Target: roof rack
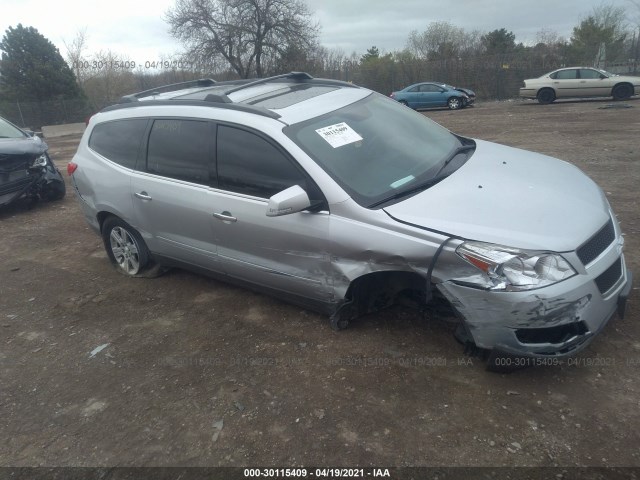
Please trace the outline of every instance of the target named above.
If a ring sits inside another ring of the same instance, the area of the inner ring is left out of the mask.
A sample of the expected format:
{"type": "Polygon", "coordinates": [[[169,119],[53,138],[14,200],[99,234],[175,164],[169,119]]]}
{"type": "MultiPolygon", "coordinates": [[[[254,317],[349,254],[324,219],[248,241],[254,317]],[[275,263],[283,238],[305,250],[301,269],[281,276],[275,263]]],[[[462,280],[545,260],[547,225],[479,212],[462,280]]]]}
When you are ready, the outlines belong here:
{"type": "Polygon", "coordinates": [[[273,76],[256,80],[225,91],[225,95],[228,95],[246,88],[255,86],[270,82],[275,80],[284,79],[299,80],[297,81],[306,80],[312,80],[314,77],[304,72],[290,72],[290,73],[273,76]]]}
{"type": "Polygon", "coordinates": [[[201,79],[182,82],[162,86],[132,94],[123,96],[117,103],[126,103],[135,102],[144,97],[151,96],[192,87],[209,87],[214,85],[218,82],[209,78],[201,79]]]}
{"type": "MultiPolygon", "coordinates": [[[[274,119],[278,119],[282,116],[277,113],[260,106],[254,106],[242,103],[232,103],[216,100],[190,100],[176,99],[168,100],[150,100],[139,103],[135,101],[119,103],[103,108],[100,112],[104,112],[129,108],[141,107],[144,103],[144,106],[196,106],[214,108],[219,108],[233,110],[251,113],[274,119]]],[[[218,97],[213,95],[208,95],[208,97],[218,97]]]]}
{"type": "Polygon", "coordinates": [[[354,84],[338,80],[316,78],[305,72],[290,72],[290,73],[273,76],[243,83],[220,94],[212,95],[208,95],[204,101],[227,103],[233,102],[227,95],[255,86],[264,84],[273,81],[286,79],[306,84],[325,85],[358,88],[354,84]]]}

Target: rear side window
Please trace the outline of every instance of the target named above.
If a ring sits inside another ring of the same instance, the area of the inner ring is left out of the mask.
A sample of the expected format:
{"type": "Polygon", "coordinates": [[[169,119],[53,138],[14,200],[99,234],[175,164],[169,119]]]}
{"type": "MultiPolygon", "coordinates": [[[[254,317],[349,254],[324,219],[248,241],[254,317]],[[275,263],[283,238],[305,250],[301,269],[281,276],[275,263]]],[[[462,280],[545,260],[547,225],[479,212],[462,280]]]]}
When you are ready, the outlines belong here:
{"type": "Polygon", "coordinates": [[[576,79],[577,77],[577,70],[575,69],[571,69],[569,70],[564,70],[556,72],[555,76],[551,78],[558,79],[576,79]]]}
{"type": "Polygon", "coordinates": [[[211,147],[214,125],[205,121],[173,119],[159,119],[154,121],[149,138],[147,158],[147,172],[200,184],[209,184],[210,174],[212,163],[211,147]]]}
{"type": "MultiPolygon", "coordinates": [[[[219,188],[225,190],[241,193],[263,198],[268,198],[277,193],[294,185],[298,185],[304,189],[308,189],[306,178],[298,168],[278,149],[274,145],[257,135],[247,131],[227,126],[219,126],[217,141],[217,167],[219,188]]],[[[318,196],[307,190],[311,197],[318,196]]]]}
{"type": "Polygon", "coordinates": [[[127,168],[134,169],[136,164],[138,153],[148,120],[146,119],[125,119],[100,124],[95,126],[93,130],[88,144],[91,149],[110,160],[127,168]]]}

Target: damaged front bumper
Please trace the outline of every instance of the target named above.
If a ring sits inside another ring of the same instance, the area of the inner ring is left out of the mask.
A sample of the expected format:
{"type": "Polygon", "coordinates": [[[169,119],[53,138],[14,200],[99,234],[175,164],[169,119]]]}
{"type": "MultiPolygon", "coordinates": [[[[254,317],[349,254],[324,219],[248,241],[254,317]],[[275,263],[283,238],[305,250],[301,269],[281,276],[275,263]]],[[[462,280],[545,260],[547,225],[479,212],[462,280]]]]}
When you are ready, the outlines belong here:
{"type": "Polygon", "coordinates": [[[610,318],[617,312],[623,315],[626,301],[632,286],[632,273],[626,269],[623,255],[618,251],[619,256],[607,269],[597,265],[589,271],[548,287],[528,291],[510,292],[483,290],[459,284],[452,280],[438,284],[438,289],[448,300],[461,317],[467,338],[480,348],[513,356],[536,357],[565,357],[574,355],[589,344],[598,332],[602,330],[610,318]],[[615,262],[619,262],[620,274],[603,293],[600,279],[610,271],[615,262]]]}

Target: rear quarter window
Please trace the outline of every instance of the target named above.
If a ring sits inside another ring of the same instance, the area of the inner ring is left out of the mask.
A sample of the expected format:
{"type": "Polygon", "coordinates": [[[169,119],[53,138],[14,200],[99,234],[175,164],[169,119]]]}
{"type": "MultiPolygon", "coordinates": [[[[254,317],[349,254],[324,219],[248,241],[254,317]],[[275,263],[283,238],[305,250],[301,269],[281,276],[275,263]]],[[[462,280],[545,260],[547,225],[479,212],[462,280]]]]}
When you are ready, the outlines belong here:
{"type": "Polygon", "coordinates": [[[134,169],[136,165],[138,154],[147,125],[148,119],[123,119],[104,123],[96,125],[93,130],[88,144],[91,149],[108,159],[127,168],[134,169]]]}

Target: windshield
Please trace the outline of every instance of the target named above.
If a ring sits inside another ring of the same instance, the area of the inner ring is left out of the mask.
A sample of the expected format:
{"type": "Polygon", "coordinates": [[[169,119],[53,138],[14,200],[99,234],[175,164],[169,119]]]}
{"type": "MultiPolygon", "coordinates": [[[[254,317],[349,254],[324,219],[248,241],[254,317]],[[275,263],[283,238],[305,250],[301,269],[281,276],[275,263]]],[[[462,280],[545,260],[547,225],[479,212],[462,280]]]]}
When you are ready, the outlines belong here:
{"type": "Polygon", "coordinates": [[[600,72],[608,77],[618,76],[618,74],[616,74],[600,69],[596,69],[600,72]]]}
{"type": "Polygon", "coordinates": [[[422,115],[396,102],[378,94],[371,94],[366,98],[335,111],[285,128],[284,132],[309,155],[361,206],[372,206],[394,194],[415,189],[420,184],[428,181],[441,171],[443,165],[454,151],[462,146],[462,142],[449,131],[422,115]]]}
{"type": "Polygon", "coordinates": [[[7,121],[0,117],[0,138],[23,138],[28,136],[16,127],[7,121]]]}

